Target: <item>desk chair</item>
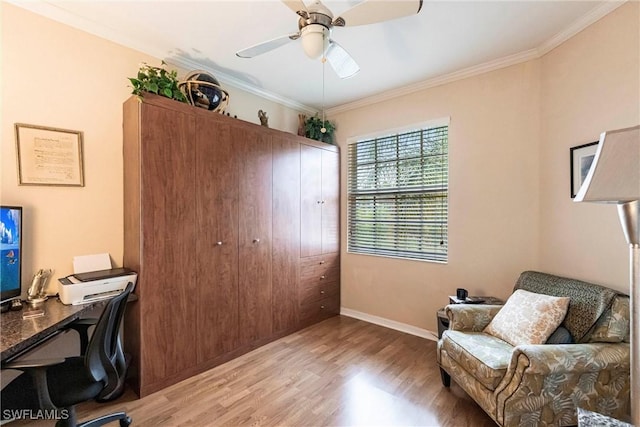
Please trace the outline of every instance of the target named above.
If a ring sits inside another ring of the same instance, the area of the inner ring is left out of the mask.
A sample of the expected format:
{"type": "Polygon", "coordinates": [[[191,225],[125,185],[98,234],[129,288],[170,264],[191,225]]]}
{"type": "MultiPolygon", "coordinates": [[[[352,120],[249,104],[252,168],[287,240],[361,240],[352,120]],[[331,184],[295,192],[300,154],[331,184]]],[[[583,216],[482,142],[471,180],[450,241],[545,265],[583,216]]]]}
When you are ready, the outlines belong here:
{"type": "Polygon", "coordinates": [[[124,411],[104,416],[78,424],[76,416],[75,404],[94,399],[98,401],[108,400],[121,392],[126,371],[126,365],[121,359],[122,351],[119,339],[119,331],[126,307],[127,299],[133,288],[133,284],[129,283],[125,291],[108,302],[99,319],[83,356],[62,359],[17,361],[3,365],[3,369],[16,369],[24,372],[2,390],[1,396],[2,414],[7,410],[16,410],[27,409],[58,410],[58,414],[61,418],[56,425],[60,427],[96,427],[118,420],[121,427],[131,425],[131,419],[124,411]]]}

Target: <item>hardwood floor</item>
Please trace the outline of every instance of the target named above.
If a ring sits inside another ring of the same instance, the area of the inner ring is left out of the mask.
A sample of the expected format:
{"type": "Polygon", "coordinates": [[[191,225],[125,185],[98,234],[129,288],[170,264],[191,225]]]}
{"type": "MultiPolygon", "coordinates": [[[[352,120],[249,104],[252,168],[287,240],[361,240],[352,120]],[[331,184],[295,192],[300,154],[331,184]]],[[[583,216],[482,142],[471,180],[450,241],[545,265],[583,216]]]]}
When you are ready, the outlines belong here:
{"type": "MultiPolygon", "coordinates": [[[[114,411],[124,410],[132,417],[134,426],[369,426],[376,425],[399,426],[403,425],[426,426],[495,426],[492,420],[454,383],[448,390],[442,386],[436,360],[436,343],[431,341],[346,317],[337,316],[271,343],[243,356],[142,399],[136,399],[131,390],[116,401],[105,404],[89,403],[78,406],[79,419],[84,420],[114,411]]],[[[16,422],[10,425],[51,425],[16,422]]]]}

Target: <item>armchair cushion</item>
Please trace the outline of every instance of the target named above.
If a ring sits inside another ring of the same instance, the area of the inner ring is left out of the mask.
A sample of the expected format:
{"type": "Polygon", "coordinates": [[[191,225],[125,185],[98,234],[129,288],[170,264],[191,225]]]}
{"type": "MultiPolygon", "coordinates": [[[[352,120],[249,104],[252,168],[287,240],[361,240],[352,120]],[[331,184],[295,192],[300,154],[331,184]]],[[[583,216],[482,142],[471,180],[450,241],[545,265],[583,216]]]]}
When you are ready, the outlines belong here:
{"type": "Polygon", "coordinates": [[[515,291],[485,329],[484,332],[506,341],[514,346],[525,344],[543,344],[562,322],[566,314],[569,303],[569,297],[557,297],[534,293],[519,289],[515,291]]]}
{"type": "Polygon", "coordinates": [[[447,339],[442,341],[443,349],[454,358],[459,365],[468,372],[473,374],[475,378],[490,390],[494,390],[503,378],[509,364],[513,350],[512,346],[501,339],[479,332],[464,332],[449,330],[445,332],[447,339]]]}

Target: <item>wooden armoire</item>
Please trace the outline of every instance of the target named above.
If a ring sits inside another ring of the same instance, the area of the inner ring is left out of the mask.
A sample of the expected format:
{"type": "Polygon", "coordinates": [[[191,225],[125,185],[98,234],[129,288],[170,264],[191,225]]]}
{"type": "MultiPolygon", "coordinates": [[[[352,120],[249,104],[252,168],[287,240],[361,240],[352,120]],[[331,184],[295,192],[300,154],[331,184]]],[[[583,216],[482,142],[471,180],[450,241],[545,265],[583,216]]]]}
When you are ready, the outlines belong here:
{"type": "Polygon", "coordinates": [[[337,147],[253,124],[154,95],[146,95],[143,99],[132,97],[124,103],[124,265],[138,272],[137,301],[128,307],[125,323],[125,351],[131,355],[130,373],[134,390],[142,397],[238,356],[257,347],[338,313],[340,304],[339,239],[339,154],[337,147]]]}

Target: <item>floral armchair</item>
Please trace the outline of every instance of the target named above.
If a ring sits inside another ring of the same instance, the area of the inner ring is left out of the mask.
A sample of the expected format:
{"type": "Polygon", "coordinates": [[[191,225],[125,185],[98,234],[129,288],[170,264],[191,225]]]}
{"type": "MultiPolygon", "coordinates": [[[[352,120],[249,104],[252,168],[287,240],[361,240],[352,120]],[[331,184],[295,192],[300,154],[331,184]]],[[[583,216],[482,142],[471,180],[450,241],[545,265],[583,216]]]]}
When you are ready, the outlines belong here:
{"type": "Polygon", "coordinates": [[[462,388],[501,426],[542,426],[577,425],[577,407],[593,411],[616,418],[627,418],[630,410],[630,373],[629,298],[610,289],[589,283],[542,273],[529,271],[522,273],[514,288],[547,295],[570,298],[567,312],[561,325],[568,333],[570,344],[513,345],[487,333],[483,332],[502,307],[493,305],[450,305],[445,308],[451,324],[438,343],[437,359],[441,369],[443,384],[448,388],[451,378],[462,388]]]}

